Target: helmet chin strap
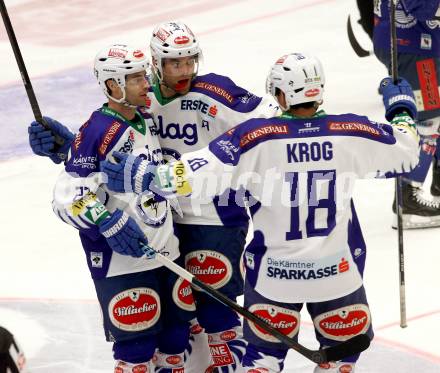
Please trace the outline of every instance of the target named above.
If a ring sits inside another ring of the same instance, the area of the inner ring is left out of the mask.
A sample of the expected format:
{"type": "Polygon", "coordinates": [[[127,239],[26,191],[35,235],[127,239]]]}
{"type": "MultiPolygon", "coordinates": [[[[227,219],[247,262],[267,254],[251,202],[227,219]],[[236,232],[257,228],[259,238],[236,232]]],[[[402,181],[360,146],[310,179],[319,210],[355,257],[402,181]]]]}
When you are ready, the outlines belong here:
{"type": "Polygon", "coordinates": [[[120,87],[122,91],[123,95],[122,98],[118,99],[115,98],[106,92],[105,93],[108,98],[113,101],[119,104],[121,104],[125,106],[131,108],[135,108],[139,106],[137,105],[133,105],[129,103],[126,99],[126,94],[125,89],[124,87],[120,87]]]}
{"type": "Polygon", "coordinates": [[[321,100],[315,101],[314,106],[315,109],[318,109],[320,105],[324,104],[323,103],[323,99],[319,99],[321,100]]]}
{"type": "Polygon", "coordinates": [[[153,65],[154,68],[153,69],[154,76],[159,84],[160,85],[162,85],[168,89],[172,90],[172,91],[177,93],[179,92],[175,91],[174,87],[170,87],[165,81],[163,78],[163,73],[157,66],[153,65]]]}

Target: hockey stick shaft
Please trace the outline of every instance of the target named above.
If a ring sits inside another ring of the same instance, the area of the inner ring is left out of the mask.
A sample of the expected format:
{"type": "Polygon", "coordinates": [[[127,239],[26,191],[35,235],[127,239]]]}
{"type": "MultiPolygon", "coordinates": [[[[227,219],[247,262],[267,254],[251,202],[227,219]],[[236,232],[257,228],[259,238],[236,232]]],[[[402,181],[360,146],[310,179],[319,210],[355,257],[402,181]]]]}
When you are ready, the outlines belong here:
{"type": "MultiPolygon", "coordinates": [[[[45,128],[50,129],[50,128],[44,120],[35,94],[18,44],[13,27],[11,23],[10,18],[5,5],[4,0],[0,0],[0,10],[2,17],[8,36],[22,79],[29,101],[32,110],[36,121],[42,124],[45,128]]],[[[54,134],[55,139],[55,143],[59,146],[64,145],[64,139],[59,136],[54,134]]]]}
{"type": "MultiPolygon", "coordinates": [[[[399,276],[399,288],[400,310],[400,327],[403,328],[407,327],[406,310],[405,272],[404,263],[403,223],[402,210],[402,188],[401,177],[397,177],[395,182],[397,226],[398,240],[398,254],[399,276]]],[[[398,69],[397,46],[396,23],[395,19],[396,7],[396,0],[390,0],[390,25],[391,47],[391,68],[392,78],[395,84],[398,82],[398,69]]]]}
{"type": "Polygon", "coordinates": [[[154,258],[170,270],[186,280],[194,286],[199,288],[218,301],[236,312],[282,342],[308,359],[318,364],[330,361],[336,361],[363,351],[368,348],[370,341],[369,337],[364,334],[358,335],[336,346],[318,350],[311,350],[303,346],[291,338],[285,335],[251,312],[230,299],[226,296],[211,286],[201,281],[188,271],[157,251],[150,247],[145,247],[145,252],[154,252],[154,258]]]}
{"type": "Polygon", "coordinates": [[[354,34],[353,28],[352,28],[350,15],[349,14],[347,21],[347,33],[350,44],[352,48],[357,55],[357,56],[362,58],[365,57],[372,55],[373,53],[372,51],[368,51],[363,48],[362,47],[357,40],[354,34]]]}

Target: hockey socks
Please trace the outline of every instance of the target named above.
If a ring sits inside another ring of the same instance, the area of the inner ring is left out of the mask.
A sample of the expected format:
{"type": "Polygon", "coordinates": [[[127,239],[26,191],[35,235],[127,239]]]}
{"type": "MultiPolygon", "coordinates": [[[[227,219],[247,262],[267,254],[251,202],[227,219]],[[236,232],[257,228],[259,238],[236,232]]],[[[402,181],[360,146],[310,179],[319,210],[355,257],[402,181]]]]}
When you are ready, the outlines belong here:
{"type": "Polygon", "coordinates": [[[184,364],[184,353],[176,354],[168,354],[157,351],[153,359],[154,360],[155,368],[154,373],[185,373],[184,364]]]}
{"type": "Polygon", "coordinates": [[[314,372],[315,373],[354,373],[355,371],[355,363],[343,362],[328,362],[330,363],[321,364],[315,367],[314,372]]]}
{"type": "Polygon", "coordinates": [[[125,362],[121,360],[117,360],[115,366],[115,368],[114,373],[134,373],[132,372],[141,373],[152,373],[153,369],[151,361],[140,363],[133,363],[125,362]]]}
{"type": "Polygon", "coordinates": [[[287,354],[287,350],[283,350],[271,349],[257,346],[252,344],[248,344],[243,360],[244,373],[255,373],[259,372],[263,373],[278,373],[282,371],[284,366],[284,360],[287,354]]]}
{"type": "Polygon", "coordinates": [[[212,361],[208,345],[208,339],[207,335],[204,330],[199,323],[197,319],[193,319],[190,323],[191,324],[190,329],[189,343],[185,351],[185,373],[197,373],[204,372],[212,365],[212,361]]]}
{"type": "Polygon", "coordinates": [[[246,341],[244,340],[241,326],[236,326],[236,327],[220,332],[208,334],[208,341],[209,347],[213,361],[213,367],[217,367],[217,372],[228,373],[242,372],[241,367],[241,363],[246,347],[246,341]]]}

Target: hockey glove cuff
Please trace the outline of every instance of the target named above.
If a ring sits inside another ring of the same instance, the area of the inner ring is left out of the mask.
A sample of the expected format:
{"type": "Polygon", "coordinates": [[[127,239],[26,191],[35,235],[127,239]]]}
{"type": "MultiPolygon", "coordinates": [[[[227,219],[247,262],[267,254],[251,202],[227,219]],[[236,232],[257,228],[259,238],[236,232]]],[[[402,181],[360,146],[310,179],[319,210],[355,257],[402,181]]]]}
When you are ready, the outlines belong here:
{"type": "Polygon", "coordinates": [[[176,161],[168,164],[158,166],[157,168],[155,177],[150,189],[155,193],[161,195],[166,198],[174,198],[176,194],[179,196],[186,196],[191,194],[192,190],[188,180],[184,164],[180,161],[176,161]]]}
{"type": "Polygon", "coordinates": [[[116,252],[123,255],[129,255],[135,257],[140,257],[144,255],[144,246],[148,245],[148,241],[143,233],[133,218],[132,218],[126,213],[118,209],[117,208],[111,216],[103,221],[99,226],[99,231],[106,239],[110,247],[116,252]]]}

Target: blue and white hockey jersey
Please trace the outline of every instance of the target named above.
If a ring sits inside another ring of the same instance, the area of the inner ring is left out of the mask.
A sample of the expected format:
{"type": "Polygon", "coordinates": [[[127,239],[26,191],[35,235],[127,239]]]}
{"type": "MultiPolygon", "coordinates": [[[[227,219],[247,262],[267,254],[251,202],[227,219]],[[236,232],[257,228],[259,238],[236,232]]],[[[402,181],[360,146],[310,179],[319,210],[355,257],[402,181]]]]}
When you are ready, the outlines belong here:
{"type": "MultiPolygon", "coordinates": [[[[238,86],[229,78],[211,73],[206,75],[196,77],[192,82],[190,91],[186,94],[168,99],[162,97],[157,86],[148,95],[147,107],[152,114],[158,128],[159,139],[165,159],[172,161],[178,159],[187,152],[198,150],[206,146],[214,139],[234,126],[251,118],[270,117],[275,116],[278,108],[272,99],[258,97],[238,86]]],[[[180,198],[179,201],[184,217],[175,216],[175,222],[185,224],[239,226],[247,223],[248,218],[244,208],[226,209],[222,207],[221,197],[211,198],[202,198],[199,194],[186,198],[180,198]]]]}
{"type": "Polygon", "coordinates": [[[181,159],[192,187],[197,187],[198,178],[210,178],[217,194],[228,187],[245,189],[248,194],[254,229],[254,238],[244,253],[247,278],[259,293],[270,299],[281,302],[315,302],[338,298],[357,290],[362,284],[362,268],[358,268],[352,253],[365,253],[362,236],[352,203],[352,193],[354,181],[359,178],[392,176],[391,173],[407,172],[418,163],[418,137],[414,129],[405,122],[396,126],[372,122],[365,117],[352,114],[338,115],[327,115],[321,111],[312,118],[300,119],[285,115],[268,119],[252,119],[239,125],[211,142],[208,147],[198,151],[184,154],[181,159]]]}
{"type": "Polygon", "coordinates": [[[78,229],[91,273],[93,278],[101,278],[143,271],[161,266],[158,261],[144,258],[136,258],[114,252],[107,243],[106,239],[100,234],[97,224],[105,215],[117,209],[123,210],[135,220],[145,234],[150,245],[160,251],[172,260],[178,258],[178,240],[174,234],[171,209],[168,201],[156,202],[151,194],[138,196],[134,193],[116,193],[109,191],[103,182],[103,175],[100,171],[99,162],[105,160],[115,160],[112,156],[113,150],[135,155],[157,164],[162,162],[162,154],[158,140],[156,127],[150,115],[143,108],[139,108],[136,114],[136,120],[129,121],[105,105],[92,114],[89,120],[81,127],[72,144],[69,159],[55,186],[53,205],[54,211],[62,220],[78,229]]]}
{"type": "MultiPolygon", "coordinates": [[[[431,13],[430,19],[417,19],[417,17],[407,11],[403,2],[398,0],[396,6],[396,23],[397,45],[398,52],[414,54],[430,57],[440,57],[440,9],[438,0],[428,0],[425,5],[430,9],[424,9],[427,14],[431,13]]],[[[390,49],[390,14],[389,9],[391,0],[375,0],[374,7],[375,19],[374,36],[373,40],[375,50],[379,49],[389,51],[390,49]]]]}

